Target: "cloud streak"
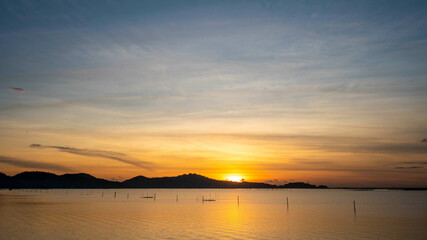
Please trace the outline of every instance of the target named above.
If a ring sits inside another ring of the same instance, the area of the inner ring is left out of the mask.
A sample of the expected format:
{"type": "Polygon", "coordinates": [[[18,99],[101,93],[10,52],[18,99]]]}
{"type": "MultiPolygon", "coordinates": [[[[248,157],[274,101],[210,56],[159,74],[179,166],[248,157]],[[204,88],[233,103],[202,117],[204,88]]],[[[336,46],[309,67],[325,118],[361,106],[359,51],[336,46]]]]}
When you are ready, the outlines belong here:
{"type": "Polygon", "coordinates": [[[407,161],[405,162],[401,162],[401,164],[419,164],[426,165],[427,163],[427,161],[407,161]]]}
{"type": "Polygon", "coordinates": [[[11,87],[6,88],[11,91],[20,92],[27,92],[27,90],[21,88],[11,87]]]}
{"type": "Polygon", "coordinates": [[[77,155],[78,155],[103,158],[110,159],[124,163],[130,164],[139,167],[150,170],[151,168],[152,163],[151,163],[144,161],[136,161],[132,159],[125,154],[111,151],[100,150],[86,149],[82,149],[65,146],[46,146],[39,144],[31,144],[30,147],[35,148],[44,149],[48,148],[52,149],[56,149],[62,152],[65,152],[77,155]]]}
{"type": "Polygon", "coordinates": [[[409,167],[394,167],[397,169],[419,169],[424,167],[418,166],[411,166],[409,167]]]}
{"type": "Polygon", "coordinates": [[[239,138],[245,140],[270,142],[284,145],[284,143],[289,143],[293,145],[297,145],[303,148],[321,150],[327,152],[365,153],[368,154],[427,154],[427,146],[419,143],[405,142],[385,142],[378,138],[370,137],[350,137],[321,135],[275,134],[207,134],[204,136],[215,136],[227,138],[239,138]]]}
{"type": "Polygon", "coordinates": [[[46,163],[34,161],[20,159],[4,156],[0,156],[0,163],[2,163],[15,166],[17,167],[32,168],[49,170],[62,171],[71,171],[73,170],[69,168],[61,165],[50,163],[46,163]]]}

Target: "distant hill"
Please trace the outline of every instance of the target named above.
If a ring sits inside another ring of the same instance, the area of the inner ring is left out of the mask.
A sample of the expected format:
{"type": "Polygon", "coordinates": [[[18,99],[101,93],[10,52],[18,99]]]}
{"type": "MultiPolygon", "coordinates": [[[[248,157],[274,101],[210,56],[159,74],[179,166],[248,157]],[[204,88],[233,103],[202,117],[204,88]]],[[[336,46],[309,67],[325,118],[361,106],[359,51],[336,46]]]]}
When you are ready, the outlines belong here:
{"type": "Polygon", "coordinates": [[[138,176],[131,179],[125,181],[121,183],[123,188],[277,188],[277,186],[263,183],[242,182],[238,182],[224,181],[212,179],[196,174],[192,173],[190,174],[186,174],[173,177],[149,178],[142,176],[138,176]]]}
{"type": "Polygon", "coordinates": [[[317,186],[306,183],[299,182],[295,183],[290,183],[280,186],[263,183],[247,182],[236,182],[217,180],[205,177],[194,173],[181,175],[174,177],[168,177],[148,178],[143,176],[139,176],[120,182],[111,181],[97,178],[85,173],[57,175],[52,173],[34,171],[36,172],[26,172],[20,173],[14,176],[10,176],[0,173],[0,188],[326,188],[326,186],[317,186]]]}
{"type": "MultiPolygon", "coordinates": [[[[23,172],[11,177],[4,175],[9,179],[5,179],[6,184],[0,183],[0,187],[5,188],[114,188],[119,187],[119,183],[102,179],[96,178],[88,174],[83,173],[58,175],[51,173],[43,172],[39,172],[23,172]]],[[[4,180],[1,177],[0,180],[4,180]]]]}
{"type": "Polygon", "coordinates": [[[8,188],[9,184],[10,184],[10,177],[4,174],[5,173],[0,173],[0,188],[8,188]]]}

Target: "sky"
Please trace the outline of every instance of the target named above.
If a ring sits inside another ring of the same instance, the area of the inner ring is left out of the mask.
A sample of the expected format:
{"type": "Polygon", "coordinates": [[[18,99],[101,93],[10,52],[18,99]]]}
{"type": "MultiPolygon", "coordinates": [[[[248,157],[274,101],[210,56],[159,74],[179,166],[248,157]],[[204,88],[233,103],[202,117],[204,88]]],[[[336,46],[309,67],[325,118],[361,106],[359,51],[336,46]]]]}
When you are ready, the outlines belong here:
{"type": "Polygon", "coordinates": [[[217,179],[226,179],[236,175],[246,180],[276,184],[299,181],[338,187],[427,187],[427,1],[104,1],[6,1],[0,0],[0,172],[13,175],[23,171],[47,171],[59,174],[85,172],[97,177],[121,181],[139,175],[150,177],[174,176],[187,173],[196,173],[217,179]]]}

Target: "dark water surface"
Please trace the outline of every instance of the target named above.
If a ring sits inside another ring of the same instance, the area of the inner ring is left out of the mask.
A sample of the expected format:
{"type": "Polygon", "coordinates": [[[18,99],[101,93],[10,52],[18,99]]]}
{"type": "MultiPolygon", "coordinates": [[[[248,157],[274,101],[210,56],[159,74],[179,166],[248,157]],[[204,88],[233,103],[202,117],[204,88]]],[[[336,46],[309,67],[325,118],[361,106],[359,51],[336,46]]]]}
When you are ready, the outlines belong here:
{"type": "Polygon", "coordinates": [[[72,190],[0,190],[0,239],[124,239],[305,239],[427,239],[427,191],[360,191],[338,190],[274,190],[166,189],[120,189],[72,190]],[[353,209],[353,200],[356,200],[356,215],[353,209]],[[202,202],[202,198],[217,200],[202,202]],[[140,198],[149,195],[157,198],[140,198]],[[286,197],[289,202],[289,209],[286,203],[286,197]],[[239,195],[239,205],[236,199],[239,195]]]}

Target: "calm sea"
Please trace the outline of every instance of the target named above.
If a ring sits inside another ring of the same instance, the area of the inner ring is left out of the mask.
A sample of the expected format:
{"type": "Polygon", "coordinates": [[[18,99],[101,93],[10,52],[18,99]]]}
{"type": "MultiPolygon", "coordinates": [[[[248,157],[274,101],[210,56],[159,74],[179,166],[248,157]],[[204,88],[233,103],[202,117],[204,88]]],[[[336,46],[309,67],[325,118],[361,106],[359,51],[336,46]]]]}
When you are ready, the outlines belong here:
{"type": "Polygon", "coordinates": [[[17,239],[94,239],[259,239],[412,239],[427,239],[427,191],[361,191],[339,190],[269,190],[171,189],[87,190],[75,190],[0,190],[0,239],[8,240],[17,239]],[[354,213],[353,200],[356,204],[356,213],[354,213]],[[201,201],[211,199],[216,201],[201,201]],[[141,198],[145,196],[154,198],[141,198]]]}

